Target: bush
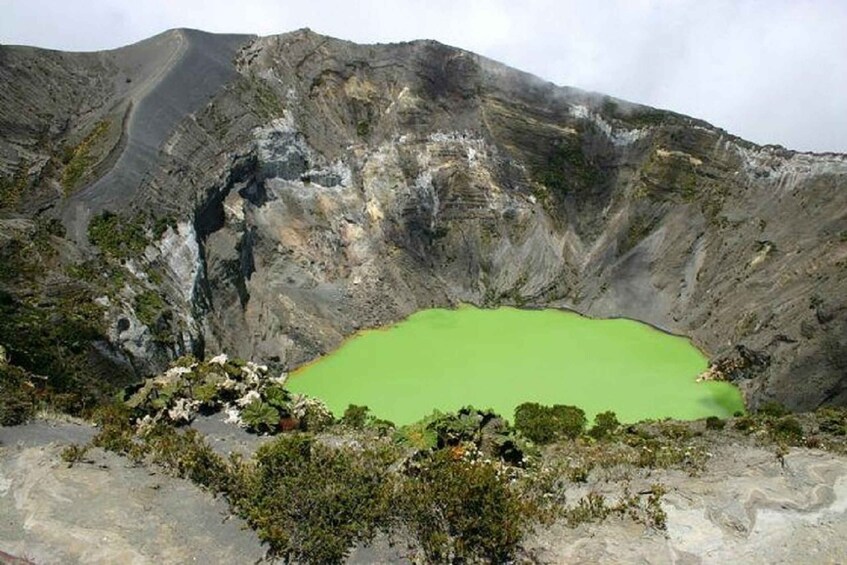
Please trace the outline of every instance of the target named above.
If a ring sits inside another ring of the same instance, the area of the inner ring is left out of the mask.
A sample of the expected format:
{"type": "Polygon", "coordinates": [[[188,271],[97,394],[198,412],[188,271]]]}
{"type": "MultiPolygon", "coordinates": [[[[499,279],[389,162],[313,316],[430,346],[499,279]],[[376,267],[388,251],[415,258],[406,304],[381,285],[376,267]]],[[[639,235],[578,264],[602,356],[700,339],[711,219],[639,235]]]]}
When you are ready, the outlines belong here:
{"type": "Polygon", "coordinates": [[[70,444],[61,451],[60,455],[61,459],[69,464],[69,467],[74,464],[82,461],[87,453],[88,449],[88,445],[70,444]]]}
{"type": "Polygon", "coordinates": [[[231,479],[229,469],[225,461],[213,451],[196,430],[189,429],[181,432],[168,425],[160,424],[145,432],[142,437],[151,461],[166,468],[180,478],[186,478],[216,493],[228,492],[231,479]]]}
{"type": "Polygon", "coordinates": [[[749,433],[756,429],[757,426],[756,421],[753,417],[747,416],[742,416],[735,421],[734,426],[735,429],[746,433],[749,433]]]}
{"type": "Polygon", "coordinates": [[[847,428],[845,414],[847,414],[843,409],[831,408],[819,408],[816,413],[816,418],[820,432],[840,436],[847,435],[847,428]]]}
{"type": "Polygon", "coordinates": [[[562,438],[574,439],[583,433],[587,422],[584,411],[576,407],[563,405],[545,406],[535,403],[524,403],[515,408],[515,428],[532,441],[539,444],[547,444],[562,438]]]}
{"type": "Polygon", "coordinates": [[[503,418],[491,410],[479,410],[466,406],[455,413],[441,414],[433,417],[427,425],[427,429],[435,433],[436,441],[435,449],[459,446],[463,444],[472,444],[486,456],[499,459],[514,465],[522,464],[524,457],[524,447],[503,418]]]}
{"type": "Polygon", "coordinates": [[[319,399],[307,397],[302,397],[294,405],[292,409],[294,416],[299,419],[301,430],[309,432],[320,432],[325,430],[334,424],[335,420],[333,415],[326,405],[319,399]]]}
{"type": "Polygon", "coordinates": [[[567,522],[570,527],[576,527],[581,524],[588,523],[601,522],[606,519],[612,510],[607,504],[604,495],[592,491],[578,501],[577,505],[567,510],[566,515],[567,522]]]}
{"type": "Polygon", "coordinates": [[[403,524],[413,533],[429,561],[435,563],[483,561],[497,563],[507,562],[511,560],[526,530],[530,527],[535,515],[533,506],[522,501],[521,493],[500,472],[496,464],[456,459],[450,450],[436,451],[416,469],[414,476],[403,482],[397,503],[403,524]]]}
{"type": "Polygon", "coordinates": [[[92,441],[92,445],[121,454],[130,454],[135,446],[135,429],[131,422],[131,410],[125,405],[121,403],[114,403],[101,406],[95,410],[92,416],[93,421],[101,429],[92,441]]]}
{"type": "Polygon", "coordinates": [[[718,417],[714,416],[709,416],[706,420],[705,424],[707,429],[712,430],[721,430],[725,428],[726,422],[722,419],[718,417]]]}
{"type": "Polygon", "coordinates": [[[392,483],[388,474],[389,465],[394,456],[388,450],[372,449],[358,451],[350,448],[331,448],[316,442],[311,436],[303,434],[282,435],[271,443],[263,445],[256,454],[256,468],[246,478],[235,503],[242,513],[258,531],[261,538],[269,544],[272,552],[288,561],[319,563],[341,562],[355,542],[368,542],[379,528],[387,526],[389,514],[392,483]]]}
{"type": "Polygon", "coordinates": [[[777,402],[770,401],[765,403],[758,408],[757,415],[777,418],[788,415],[791,412],[784,406],[777,402]]]}
{"type": "Polygon", "coordinates": [[[67,194],[71,193],[81,182],[95,163],[96,158],[91,153],[93,146],[106,135],[110,127],[110,121],[104,120],[97,123],[92,130],[76,147],[65,147],[65,169],[62,176],[61,183],[67,194]]]}
{"type": "Polygon", "coordinates": [[[89,241],[107,255],[117,259],[126,259],[140,255],[149,243],[145,228],[145,222],[141,217],[131,218],[125,218],[107,211],[92,218],[88,228],[89,241]]]}
{"type": "Polygon", "coordinates": [[[798,419],[793,416],[784,416],[769,425],[769,430],[772,437],[775,441],[783,441],[792,444],[796,444],[800,442],[804,434],[803,428],[798,419]]]}
{"type": "Polygon", "coordinates": [[[614,412],[610,411],[599,413],[595,416],[595,424],[589,432],[590,435],[596,439],[606,439],[612,436],[618,431],[620,424],[614,412]]]}
{"type": "Polygon", "coordinates": [[[242,419],[249,429],[261,433],[269,433],[275,430],[278,426],[280,422],[280,415],[276,408],[260,400],[256,400],[245,406],[241,414],[242,419]]]}
{"type": "MultiPolygon", "coordinates": [[[[49,294],[39,294],[30,289],[20,299],[0,290],[0,343],[8,349],[9,367],[16,366],[30,375],[45,375],[49,379],[29,379],[37,385],[39,398],[56,409],[81,414],[114,393],[118,385],[126,383],[131,377],[127,368],[95,352],[91,343],[107,340],[103,326],[103,308],[93,301],[92,293],[80,285],[64,282],[51,288],[49,294]]],[[[30,412],[29,401],[19,394],[2,394],[6,399],[10,412],[15,404],[14,412],[30,412]]],[[[15,388],[12,384],[20,380],[9,372],[17,371],[10,368],[0,378],[0,386],[8,387],[3,393],[15,388]]]]}
{"type": "Polygon", "coordinates": [[[367,406],[361,406],[350,404],[345,411],[341,419],[342,426],[343,425],[353,429],[361,430],[367,425],[369,409],[367,406]]]}
{"type": "Polygon", "coordinates": [[[27,372],[18,367],[6,364],[5,359],[5,350],[0,347],[0,371],[0,426],[10,426],[22,424],[34,416],[36,408],[35,395],[35,386],[31,381],[27,372]]]}

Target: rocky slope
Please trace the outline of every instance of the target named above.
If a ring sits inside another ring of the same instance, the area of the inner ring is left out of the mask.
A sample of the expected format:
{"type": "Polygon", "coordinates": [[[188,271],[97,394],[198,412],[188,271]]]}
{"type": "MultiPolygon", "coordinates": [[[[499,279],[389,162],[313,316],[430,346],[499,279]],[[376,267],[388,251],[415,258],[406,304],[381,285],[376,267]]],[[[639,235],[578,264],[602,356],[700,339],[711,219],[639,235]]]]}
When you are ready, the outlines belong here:
{"type": "Polygon", "coordinates": [[[134,255],[121,257],[123,278],[112,295],[103,297],[108,342],[135,372],[146,372],[185,351],[222,350],[289,369],[330,350],[358,329],[393,322],[421,308],[459,303],[567,307],[592,316],[626,316],[691,337],[745,393],[751,406],[773,398],[797,410],[847,402],[847,276],[847,155],[798,153],[774,146],[757,147],[699,120],[545,82],[474,54],[428,41],[389,45],[356,45],[303,30],[272,37],[230,36],[178,29],[116,51],[78,54],[0,46],[0,166],[4,210],[0,225],[4,242],[19,238],[32,218],[59,218],[66,229],[49,240],[67,266],[104,252],[88,240],[87,225],[104,210],[116,213],[127,223],[147,217],[145,244],[134,255]],[[145,315],[139,297],[150,291],[165,298],[152,315],[145,315]]]}

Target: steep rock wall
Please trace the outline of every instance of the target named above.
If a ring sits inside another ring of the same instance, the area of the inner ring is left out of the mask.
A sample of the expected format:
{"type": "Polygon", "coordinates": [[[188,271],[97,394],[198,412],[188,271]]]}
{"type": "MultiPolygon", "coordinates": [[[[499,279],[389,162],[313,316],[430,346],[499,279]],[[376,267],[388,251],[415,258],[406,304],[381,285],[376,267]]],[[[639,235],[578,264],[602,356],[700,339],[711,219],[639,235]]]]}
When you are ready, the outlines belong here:
{"type": "MultiPolygon", "coordinates": [[[[266,38],[202,37],[234,52],[232,66],[208,102],[175,117],[153,161],[147,159],[144,181],[127,190],[101,183],[102,198],[125,212],[143,208],[187,222],[158,245],[166,255],[176,233],[196,240],[178,243],[193,256],[159,261],[166,280],[160,287],[184,321],[195,350],[224,350],[291,368],[327,352],[358,329],[393,322],[421,308],[467,302],[488,306],[500,304],[565,307],[595,316],[626,316],[690,337],[711,357],[732,359],[732,375],[753,405],[772,398],[799,409],[846,401],[847,315],[845,304],[847,253],[847,158],[842,155],[812,155],[750,144],[698,120],[550,84],[467,52],[426,41],[384,46],[361,46],[303,31],[266,38]]],[[[78,218],[69,202],[56,202],[63,218],[78,218]]]]}

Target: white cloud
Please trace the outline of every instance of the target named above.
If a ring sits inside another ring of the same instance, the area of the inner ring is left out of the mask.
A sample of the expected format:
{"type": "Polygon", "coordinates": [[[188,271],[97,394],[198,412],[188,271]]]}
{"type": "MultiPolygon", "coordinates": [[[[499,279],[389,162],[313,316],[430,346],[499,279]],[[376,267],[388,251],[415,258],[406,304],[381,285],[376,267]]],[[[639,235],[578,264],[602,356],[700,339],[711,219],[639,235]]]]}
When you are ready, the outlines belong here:
{"type": "Polygon", "coordinates": [[[847,152],[847,2],[790,0],[677,0],[626,0],[601,2],[568,0],[527,0],[520,2],[497,0],[383,0],[294,2],[278,0],[159,0],[128,2],[117,0],[57,1],[47,0],[7,0],[0,2],[0,41],[65,49],[88,50],[117,47],[174,27],[192,27],[211,31],[274,34],[302,27],[346,39],[368,43],[430,38],[475,51],[560,84],[572,85],[692,115],[759,143],[779,143],[795,149],[847,152]]]}

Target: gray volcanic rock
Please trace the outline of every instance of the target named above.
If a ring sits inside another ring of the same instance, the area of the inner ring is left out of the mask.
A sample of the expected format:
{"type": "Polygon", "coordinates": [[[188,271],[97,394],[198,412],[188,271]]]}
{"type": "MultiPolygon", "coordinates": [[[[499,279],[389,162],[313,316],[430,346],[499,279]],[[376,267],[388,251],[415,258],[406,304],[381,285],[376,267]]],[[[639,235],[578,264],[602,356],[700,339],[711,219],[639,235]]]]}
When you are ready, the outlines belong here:
{"type": "Polygon", "coordinates": [[[184,563],[195,561],[207,563],[255,563],[263,561],[265,552],[255,533],[249,530],[243,520],[231,515],[225,501],[201,490],[189,482],[153,472],[112,453],[94,449],[84,462],[70,466],[60,459],[61,448],[71,441],[87,442],[93,432],[92,428],[66,423],[38,421],[16,428],[0,428],[0,562],[16,563],[10,556],[21,558],[21,563],[184,563]]]}
{"type": "MultiPolygon", "coordinates": [[[[752,406],[772,398],[797,409],[847,402],[847,276],[847,157],[756,146],[701,121],[599,95],[556,86],[468,52],[427,41],[388,45],[356,45],[303,30],[273,37],[225,36],[179,29],[113,52],[73,55],[19,47],[0,47],[0,172],[11,179],[24,161],[28,194],[10,209],[61,217],[71,239],[88,254],[84,231],[90,214],[104,211],[172,217],[174,223],[135,266],[154,266],[163,272],[159,288],[182,321],[184,350],[221,350],[291,368],[331,350],[355,330],[396,321],[420,308],[460,303],[566,307],[594,316],[626,316],[690,337],[711,357],[722,360],[752,406]],[[56,164],[58,149],[89,139],[82,175],[67,175],[68,164],[56,164]],[[104,134],[91,137],[94,125],[105,121],[104,134]]],[[[114,305],[110,317],[131,316],[126,306],[114,305]]],[[[134,346],[135,356],[154,356],[148,346],[134,346]]]]}

